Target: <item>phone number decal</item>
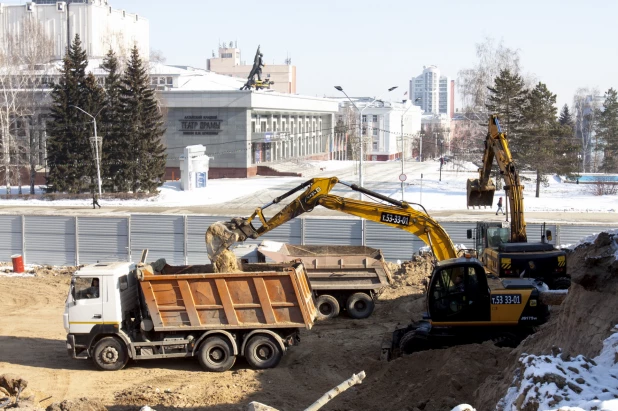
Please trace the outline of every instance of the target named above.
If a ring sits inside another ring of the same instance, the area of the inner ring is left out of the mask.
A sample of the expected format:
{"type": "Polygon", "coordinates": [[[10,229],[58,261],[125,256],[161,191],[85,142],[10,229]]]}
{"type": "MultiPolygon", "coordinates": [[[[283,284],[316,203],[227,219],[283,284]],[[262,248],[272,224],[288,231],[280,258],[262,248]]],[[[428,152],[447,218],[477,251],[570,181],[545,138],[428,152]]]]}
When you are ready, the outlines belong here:
{"type": "Polygon", "coordinates": [[[381,221],[383,222],[400,225],[405,226],[409,225],[410,217],[405,215],[401,215],[384,212],[382,212],[381,215],[381,221]]]}
{"type": "Polygon", "coordinates": [[[521,295],[519,294],[503,294],[501,295],[495,295],[491,296],[491,304],[497,305],[500,304],[521,304],[521,295]]]}

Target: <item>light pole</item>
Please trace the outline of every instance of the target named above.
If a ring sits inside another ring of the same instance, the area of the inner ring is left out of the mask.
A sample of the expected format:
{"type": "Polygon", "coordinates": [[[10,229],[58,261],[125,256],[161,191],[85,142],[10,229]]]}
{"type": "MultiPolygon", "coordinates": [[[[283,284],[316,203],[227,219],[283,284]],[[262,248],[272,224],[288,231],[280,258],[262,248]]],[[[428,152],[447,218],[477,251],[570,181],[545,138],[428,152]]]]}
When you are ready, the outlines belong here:
{"type": "MultiPolygon", "coordinates": [[[[359,113],[359,138],[360,144],[359,167],[359,186],[363,187],[363,167],[364,145],[362,131],[362,112],[367,108],[371,106],[376,100],[380,99],[381,96],[375,98],[367,105],[360,110],[356,105],[345,92],[341,86],[334,86],[337,90],[342,92],[348,99],[356,109],[359,113]]],[[[389,92],[397,88],[398,86],[390,87],[387,92],[389,92]]]]}
{"type": "MultiPolygon", "coordinates": [[[[400,133],[402,141],[402,145],[401,166],[401,175],[403,176],[404,175],[405,153],[405,149],[404,126],[404,121],[405,115],[409,109],[411,109],[414,105],[415,104],[411,104],[403,113],[401,119],[401,133],[400,133]]],[[[404,200],[404,181],[402,180],[401,182],[402,200],[403,202],[404,200]]],[[[419,97],[414,100],[414,102],[420,101],[422,99],[419,97]]]]}
{"type": "Polygon", "coordinates": [[[443,139],[440,139],[440,173],[439,180],[441,183],[441,174],[444,161],[443,154],[443,139]]]}
{"type": "Polygon", "coordinates": [[[94,129],[94,134],[95,158],[97,170],[97,176],[98,188],[99,198],[102,194],[101,185],[100,169],[99,154],[98,142],[99,142],[97,134],[96,120],[95,117],[90,114],[82,109],[74,105],[69,106],[77,109],[87,115],[93,119],[94,129]]]}

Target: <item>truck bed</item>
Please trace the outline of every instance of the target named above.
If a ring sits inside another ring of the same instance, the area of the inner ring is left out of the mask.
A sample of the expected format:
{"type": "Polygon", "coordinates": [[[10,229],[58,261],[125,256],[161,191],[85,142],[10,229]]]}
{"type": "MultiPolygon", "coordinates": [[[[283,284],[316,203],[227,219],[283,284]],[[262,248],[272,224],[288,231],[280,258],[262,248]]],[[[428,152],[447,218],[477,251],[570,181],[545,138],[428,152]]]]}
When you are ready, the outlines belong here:
{"type": "Polygon", "coordinates": [[[155,273],[151,266],[147,265],[139,268],[138,276],[146,304],[151,315],[155,331],[227,329],[292,328],[304,327],[310,329],[314,323],[316,312],[311,290],[303,263],[287,263],[285,264],[243,264],[243,272],[225,273],[214,273],[212,265],[186,266],[164,266],[160,273],[155,273]]]}
{"type": "Polygon", "coordinates": [[[257,248],[260,253],[276,262],[283,262],[298,259],[302,261],[306,268],[312,289],[317,291],[324,290],[354,290],[359,289],[377,291],[388,285],[391,281],[390,274],[380,250],[364,246],[351,246],[293,245],[268,241],[264,241],[262,245],[257,248]]]}

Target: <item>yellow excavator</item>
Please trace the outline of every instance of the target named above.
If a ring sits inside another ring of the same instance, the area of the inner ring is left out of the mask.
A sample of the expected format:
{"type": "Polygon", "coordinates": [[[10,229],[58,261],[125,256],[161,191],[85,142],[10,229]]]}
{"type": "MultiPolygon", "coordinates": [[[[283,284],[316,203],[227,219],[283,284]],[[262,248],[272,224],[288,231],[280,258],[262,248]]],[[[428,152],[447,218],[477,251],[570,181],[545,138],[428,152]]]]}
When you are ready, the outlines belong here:
{"type": "MultiPolygon", "coordinates": [[[[492,115],[489,119],[488,133],[486,138],[483,159],[483,165],[479,170],[479,178],[467,180],[467,207],[492,206],[494,195],[496,188],[490,177],[493,162],[495,158],[505,183],[504,187],[509,204],[510,227],[505,227],[499,222],[478,222],[475,235],[476,250],[487,271],[496,276],[510,278],[537,278],[548,285],[550,289],[568,289],[572,281],[566,270],[566,252],[554,248],[547,240],[551,240],[551,231],[544,230],[540,242],[528,242],[524,217],[523,188],[508,143],[507,135],[502,131],[498,116],[492,115]]],[[[473,231],[468,229],[467,238],[473,238],[473,231]]]]}
{"type": "Polygon", "coordinates": [[[495,282],[491,290],[482,263],[468,254],[460,256],[445,230],[419,205],[422,211],[416,209],[406,202],[401,202],[356,185],[343,182],[335,177],[310,179],[258,209],[248,218],[234,218],[230,221],[214,223],[206,232],[207,252],[213,261],[233,244],[250,238],[254,239],[319,206],[353,215],[410,232],[430,246],[437,262],[427,283],[426,313],[423,319],[389,333],[382,345],[382,359],[389,359],[400,354],[425,349],[495,339],[503,345],[516,345],[523,338],[531,333],[534,327],[547,321],[549,314],[548,305],[544,302],[543,293],[547,288],[543,283],[530,279],[515,279],[495,282]],[[339,183],[378,201],[366,201],[347,198],[332,194],[333,187],[339,183]],[[263,210],[302,190],[301,194],[268,220],[263,210]],[[262,224],[257,228],[254,223],[262,224]]]}

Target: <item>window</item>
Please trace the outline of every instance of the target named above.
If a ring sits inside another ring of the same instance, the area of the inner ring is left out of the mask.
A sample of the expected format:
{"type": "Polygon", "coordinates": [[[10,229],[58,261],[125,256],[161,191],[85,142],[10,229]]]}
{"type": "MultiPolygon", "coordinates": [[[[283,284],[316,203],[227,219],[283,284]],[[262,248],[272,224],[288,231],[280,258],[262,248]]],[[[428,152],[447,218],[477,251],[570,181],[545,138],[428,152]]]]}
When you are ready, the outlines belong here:
{"type": "Polygon", "coordinates": [[[161,85],[165,85],[165,79],[164,77],[160,77],[159,80],[159,84],[161,85]]]}
{"type": "Polygon", "coordinates": [[[373,136],[378,136],[378,129],[374,128],[372,130],[373,136]]]}
{"type": "Polygon", "coordinates": [[[75,279],[73,287],[73,296],[74,300],[88,299],[92,299],[99,298],[100,282],[99,278],[93,277],[79,277],[75,279]]]}
{"type": "Polygon", "coordinates": [[[173,78],[171,77],[167,77],[167,85],[171,85],[169,86],[173,85],[173,78]]]}
{"type": "Polygon", "coordinates": [[[378,122],[378,117],[377,115],[373,115],[373,121],[374,123],[378,122]]]}
{"type": "Polygon", "coordinates": [[[367,117],[368,116],[364,115],[362,117],[362,122],[365,123],[367,122],[367,117]]]}
{"type": "Polygon", "coordinates": [[[373,148],[374,150],[378,150],[378,142],[373,142],[373,148]]]}
{"type": "Polygon", "coordinates": [[[151,80],[151,85],[157,85],[158,83],[158,78],[156,77],[152,77],[151,80]]]}

